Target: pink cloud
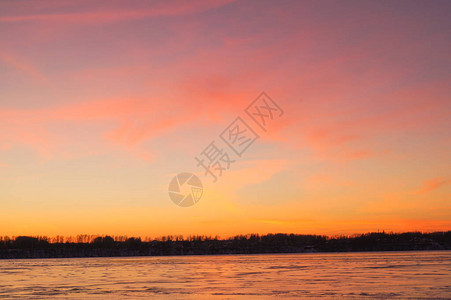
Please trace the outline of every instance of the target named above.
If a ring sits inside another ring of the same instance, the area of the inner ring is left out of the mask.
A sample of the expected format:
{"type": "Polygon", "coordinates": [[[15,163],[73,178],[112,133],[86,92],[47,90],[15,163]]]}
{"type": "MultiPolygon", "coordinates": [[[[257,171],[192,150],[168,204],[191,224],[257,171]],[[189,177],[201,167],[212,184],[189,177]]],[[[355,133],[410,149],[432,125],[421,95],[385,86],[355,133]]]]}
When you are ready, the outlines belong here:
{"type": "MultiPolygon", "coordinates": [[[[71,156],[71,144],[79,146],[84,145],[79,142],[80,137],[84,140],[89,139],[94,143],[101,143],[105,136],[110,137],[112,141],[120,145],[129,146],[135,145],[141,141],[165,130],[170,130],[178,122],[169,122],[164,113],[159,112],[157,102],[150,99],[106,99],[77,103],[73,103],[47,108],[21,110],[17,109],[6,109],[0,110],[0,117],[2,121],[4,130],[0,133],[0,139],[11,147],[15,145],[26,145],[36,150],[41,157],[48,158],[57,155],[71,156]],[[61,133],[60,128],[64,129],[67,123],[92,129],[87,132],[83,132],[83,137],[77,132],[68,132],[69,135],[61,133]],[[126,125],[136,121],[141,122],[142,126],[126,125]],[[64,151],[70,152],[64,155],[64,151]]],[[[141,149],[133,149],[129,147],[130,151],[147,160],[153,157],[141,149]]],[[[86,145],[87,149],[95,145],[86,145]]]]}
{"type": "Polygon", "coordinates": [[[31,14],[21,15],[9,15],[0,16],[0,22],[22,22],[29,21],[46,22],[99,23],[112,22],[137,19],[164,16],[174,16],[195,13],[221,6],[236,1],[234,0],[209,1],[201,0],[195,1],[181,1],[167,2],[165,1],[153,2],[151,8],[147,8],[136,10],[125,9],[119,5],[115,5],[114,2],[110,3],[113,8],[107,7],[107,10],[100,10],[91,2],[89,3],[94,11],[89,11],[65,13],[46,13],[45,10],[38,7],[32,7],[31,14]],[[33,11],[45,11],[41,13],[33,13],[33,11]]]}
{"type": "Polygon", "coordinates": [[[37,80],[41,82],[48,82],[48,79],[39,71],[37,69],[34,65],[31,64],[26,62],[23,58],[18,58],[17,55],[12,55],[8,53],[0,51],[0,61],[2,61],[6,64],[22,74],[23,74],[37,80]]]}
{"type": "Polygon", "coordinates": [[[423,132],[442,130],[446,125],[447,111],[442,109],[446,102],[446,83],[442,81],[434,81],[392,91],[379,96],[373,96],[365,99],[365,103],[361,104],[357,101],[314,96],[314,98],[301,101],[288,102],[286,107],[288,121],[280,129],[285,141],[299,148],[307,148],[313,150],[316,158],[337,161],[344,161],[382,156],[394,153],[397,145],[390,142],[386,142],[384,138],[402,134],[410,136],[423,132]]]}
{"type": "Polygon", "coordinates": [[[117,99],[104,99],[62,104],[44,108],[28,109],[0,109],[0,116],[4,130],[0,134],[0,139],[5,147],[11,148],[16,145],[25,145],[32,148],[42,157],[47,159],[53,156],[74,157],[73,151],[79,152],[81,146],[89,153],[100,147],[104,151],[113,145],[126,149],[130,153],[139,158],[148,161],[155,158],[155,152],[142,147],[142,142],[147,141],[164,134],[168,134],[193,122],[203,122],[207,119],[210,126],[214,121],[211,116],[198,108],[204,99],[194,98],[188,101],[184,98],[177,98],[170,102],[159,98],[119,98],[117,99]],[[65,128],[87,128],[82,132],[65,130],[65,128]],[[91,144],[79,143],[80,139],[91,142],[91,144]],[[77,146],[75,150],[71,150],[72,146],[77,146]]]}
{"type": "Polygon", "coordinates": [[[433,178],[425,181],[422,186],[416,193],[417,194],[422,194],[427,193],[431,191],[435,190],[441,187],[442,186],[449,185],[447,184],[451,183],[451,180],[447,179],[444,177],[436,177],[438,178],[433,178]]]}

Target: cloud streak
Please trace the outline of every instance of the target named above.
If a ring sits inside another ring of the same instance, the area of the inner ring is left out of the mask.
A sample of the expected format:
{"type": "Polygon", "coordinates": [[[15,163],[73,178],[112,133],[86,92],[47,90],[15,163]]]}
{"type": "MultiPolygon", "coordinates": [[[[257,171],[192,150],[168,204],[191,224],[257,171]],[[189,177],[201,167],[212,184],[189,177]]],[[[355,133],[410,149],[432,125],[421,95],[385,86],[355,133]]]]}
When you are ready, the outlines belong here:
{"type": "Polygon", "coordinates": [[[225,0],[210,2],[212,1],[195,0],[197,1],[177,1],[171,2],[159,1],[154,3],[153,7],[149,9],[133,10],[129,10],[125,9],[120,6],[113,9],[94,11],[77,12],[67,13],[45,13],[22,15],[0,16],[0,22],[10,23],[21,22],[54,22],[86,24],[87,23],[103,23],[124,21],[167,16],[178,16],[182,15],[202,12],[214,8],[233,2],[235,0],[225,0]]]}
{"type": "Polygon", "coordinates": [[[451,180],[448,179],[444,177],[436,177],[438,178],[433,178],[425,181],[422,186],[416,193],[417,194],[423,194],[428,193],[437,189],[443,186],[447,185],[451,183],[451,180]]]}

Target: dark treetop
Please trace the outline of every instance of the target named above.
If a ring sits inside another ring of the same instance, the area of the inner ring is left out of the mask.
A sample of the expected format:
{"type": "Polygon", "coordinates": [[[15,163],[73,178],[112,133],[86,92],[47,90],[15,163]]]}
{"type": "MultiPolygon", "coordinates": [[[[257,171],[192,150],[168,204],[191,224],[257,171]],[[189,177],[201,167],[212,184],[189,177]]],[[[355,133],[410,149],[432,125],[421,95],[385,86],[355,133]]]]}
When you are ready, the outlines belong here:
{"type": "Polygon", "coordinates": [[[21,258],[52,258],[85,257],[136,256],[187,255],[245,254],[270,253],[336,252],[373,251],[439,250],[451,250],[451,231],[445,232],[423,233],[418,232],[394,233],[377,232],[351,236],[341,236],[331,237],[319,235],[275,234],[260,235],[256,234],[242,235],[227,239],[221,239],[203,236],[191,236],[185,239],[181,236],[168,236],[152,240],[148,239],[144,241],[139,238],[100,236],[79,235],[75,238],[66,238],[59,236],[55,238],[21,236],[14,238],[0,237],[0,258],[6,259],[21,258]]]}

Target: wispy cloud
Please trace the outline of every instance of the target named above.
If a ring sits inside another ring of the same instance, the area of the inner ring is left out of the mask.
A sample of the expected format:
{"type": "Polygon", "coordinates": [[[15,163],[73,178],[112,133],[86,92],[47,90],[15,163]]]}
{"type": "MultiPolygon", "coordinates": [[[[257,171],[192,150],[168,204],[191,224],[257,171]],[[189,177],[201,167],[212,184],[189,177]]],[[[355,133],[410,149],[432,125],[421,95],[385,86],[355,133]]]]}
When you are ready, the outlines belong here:
{"type": "Polygon", "coordinates": [[[0,61],[6,64],[10,67],[19,72],[23,75],[25,75],[40,82],[48,82],[48,80],[43,73],[38,70],[35,66],[30,63],[26,62],[24,58],[19,58],[16,54],[12,55],[3,51],[0,51],[0,61]]]}
{"type": "Polygon", "coordinates": [[[89,3],[93,6],[94,11],[90,11],[65,13],[40,13],[21,15],[6,15],[0,16],[0,22],[52,22],[75,23],[100,23],[113,22],[146,18],[168,16],[175,16],[200,12],[234,2],[233,0],[209,1],[199,0],[194,1],[173,1],[169,2],[165,1],[153,2],[150,8],[146,8],[138,10],[131,10],[118,5],[115,6],[113,1],[111,6],[99,11],[94,2],[89,3]]]}
{"type": "Polygon", "coordinates": [[[421,188],[416,191],[416,194],[424,194],[430,192],[439,188],[443,186],[447,185],[451,183],[451,180],[448,179],[444,177],[436,177],[438,178],[434,178],[427,180],[423,183],[421,188]]]}

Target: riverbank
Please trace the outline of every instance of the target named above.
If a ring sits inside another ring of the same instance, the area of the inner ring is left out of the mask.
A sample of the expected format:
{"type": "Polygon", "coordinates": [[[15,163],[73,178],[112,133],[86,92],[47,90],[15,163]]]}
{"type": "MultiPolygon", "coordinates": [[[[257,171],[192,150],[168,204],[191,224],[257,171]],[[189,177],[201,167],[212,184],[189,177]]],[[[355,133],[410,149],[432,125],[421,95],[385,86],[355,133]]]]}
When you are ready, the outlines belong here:
{"type": "Polygon", "coordinates": [[[318,235],[277,234],[260,235],[254,234],[237,236],[227,239],[223,239],[200,236],[194,236],[187,238],[169,236],[153,240],[143,241],[139,238],[127,238],[115,239],[109,236],[98,236],[89,241],[75,242],[62,239],[52,243],[50,238],[20,236],[12,239],[5,237],[0,238],[0,259],[47,258],[98,257],[162,256],[187,255],[249,254],[280,253],[340,252],[396,251],[425,250],[451,250],[451,231],[445,232],[423,233],[418,232],[396,233],[387,233],[383,232],[369,233],[352,236],[345,236],[333,237],[318,235]]]}

